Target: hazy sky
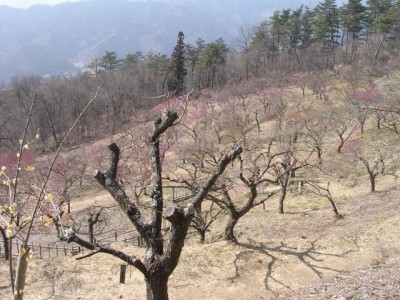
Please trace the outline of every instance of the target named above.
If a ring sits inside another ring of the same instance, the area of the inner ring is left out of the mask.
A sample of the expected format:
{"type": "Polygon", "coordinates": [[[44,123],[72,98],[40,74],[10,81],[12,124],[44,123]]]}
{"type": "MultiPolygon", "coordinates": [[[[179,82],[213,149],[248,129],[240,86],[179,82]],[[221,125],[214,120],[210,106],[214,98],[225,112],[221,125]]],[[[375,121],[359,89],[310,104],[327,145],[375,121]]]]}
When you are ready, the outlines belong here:
{"type": "Polygon", "coordinates": [[[75,2],[80,0],[0,0],[0,5],[7,5],[13,7],[27,8],[35,4],[44,4],[53,5],[58,4],[64,2],[75,2]]]}
{"type": "MultiPolygon", "coordinates": [[[[59,4],[65,2],[71,2],[86,1],[84,0],[0,0],[0,5],[7,5],[12,7],[27,8],[35,4],[45,4],[52,5],[59,4]]],[[[340,4],[346,2],[348,1],[346,0],[338,0],[336,4],[340,4]]],[[[303,2],[307,3],[308,0],[304,0],[303,2]]],[[[138,0],[130,0],[133,1],[140,1],[138,0]]],[[[320,2],[323,0],[320,0],[316,2],[320,2]]],[[[143,1],[147,1],[145,0],[140,0],[143,1]]],[[[315,2],[313,1],[308,1],[311,2],[315,2]]]]}

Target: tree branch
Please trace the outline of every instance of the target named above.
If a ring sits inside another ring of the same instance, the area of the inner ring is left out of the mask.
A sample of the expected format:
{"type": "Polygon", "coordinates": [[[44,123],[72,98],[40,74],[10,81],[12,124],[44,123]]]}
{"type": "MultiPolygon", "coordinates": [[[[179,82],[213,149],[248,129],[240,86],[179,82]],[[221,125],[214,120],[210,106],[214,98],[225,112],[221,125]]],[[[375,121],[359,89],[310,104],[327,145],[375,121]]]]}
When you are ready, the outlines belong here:
{"type": "Polygon", "coordinates": [[[206,182],[203,186],[195,196],[192,202],[195,206],[195,207],[199,206],[202,201],[203,201],[211,187],[215,184],[216,180],[220,177],[229,163],[235,159],[239,154],[243,152],[243,150],[241,146],[237,145],[230,151],[230,153],[224,155],[220,160],[217,166],[217,170],[209,175],[209,176],[206,182]]]}
{"type": "Polygon", "coordinates": [[[133,256],[130,256],[121,251],[112,248],[107,246],[103,246],[97,243],[94,245],[89,242],[84,240],[77,236],[75,234],[71,228],[65,235],[67,236],[60,238],[68,243],[73,242],[85,248],[94,251],[88,254],[77,258],[79,260],[92,256],[99,253],[106,253],[118,258],[135,267],[145,276],[147,276],[147,270],[145,266],[141,261],[141,260],[133,256]]]}

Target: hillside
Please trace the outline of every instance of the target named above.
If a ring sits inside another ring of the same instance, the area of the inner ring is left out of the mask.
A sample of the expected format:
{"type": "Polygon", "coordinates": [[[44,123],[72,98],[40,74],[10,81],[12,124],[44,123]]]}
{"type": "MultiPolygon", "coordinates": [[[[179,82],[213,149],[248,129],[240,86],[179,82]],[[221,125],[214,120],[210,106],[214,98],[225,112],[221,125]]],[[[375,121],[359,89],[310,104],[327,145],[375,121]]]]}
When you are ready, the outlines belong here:
{"type": "MultiPolygon", "coordinates": [[[[281,90],[271,89],[253,91],[254,87],[248,82],[240,86],[229,87],[220,91],[203,91],[197,100],[191,99],[181,132],[187,131],[193,135],[180,135],[174,132],[163,142],[170,142],[165,162],[165,173],[178,178],[186,173],[179,169],[184,163],[181,158],[192,153],[197,154],[194,143],[204,151],[223,149],[232,140],[246,138],[248,150],[255,144],[263,151],[271,135],[273,143],[281,143],[273,151],[288,147],[299,154],[297,159],[302,162],[310,158],[308,166],[298,170],[288,185],[284,214],[277,213],[278,197],[271,198],[262,205],[255,207],[238,222],[235,232],[238,243],[222,241],[228,216],[221,215],[212,225],[206,235],[206,245],[200,244],[198,234],[190,233],[177,268],[169,279],[169,291],[171,299],[339,299],[343,298],[396,299],[399,274],[400,244],[399,236],[400,210],[398,156],[400,152],[399,136],[383,120],[378,130],[374,112],[366,118],[363,134],[353,111],[355,105],[343,96],[361,97],[374,96],[370,103],[379,107],[385,103],[371,91],[384,93],[388,102],[395,93],[400,75],[396,72],[387,77],[375,79],[374,85],[360,81],[357,89],[350,94],[346,87],[346,81],[336,77],[330,82],[332,90],[328,100],[323,100],[306,88],[303,96],[300,87],[288,86],[281,90]],[[357,155],[379,162],[373,155],[376,143],[380,141],[377,153],[384,153],[384,170],[380,169],[376,176],[376,191],[371,193],[367,173],[362,163],[358,162],[357,155]],[[320,116],[330,120],[324,130],[312,131],[323,135],[322,167],[314,168],[318,163],[316,152],[309,146],[306,131],[321,123],[316,122],[320,116]],[[330,183],[330,192],[343,218],[336,217],[325,195],[313,193],[306,189],[300,194],[297,187],[300,180],[316,182],[322,184],[330,183]],[[345,144],[341,153],[337,153],[337,130],[351,119],[353,130],[345,144]],[[217,124],[223,128],[218,134],[223,143],[217,143],[217,134],[206,135],[217,124]],[[295,144],[286,138],[299,131],[295,144]],[[227,118],[213,119],[221,111],[226,113],[227,118]],[[203,140],[190,140],[197,133],[203,140]],[[179,143],[174,143],[174,137],[179,137],[179,143]]],[[[118,284],[120,261],[102,254],[77,261],[73,256],[33,260],[30,265],[26,299],[106,299],[110,297],[124,299],[144,299],[145,285],[139,272],[135,268],[128,269],[126,284],[118,284]]],[[[85,188],[76,190],[72,195],[72,216],[83,224],[88,210],[92,205],[109,207],[114,203],[109,195],[98,187],[91,176],[94,168],[104,169],[107,165],[107,144],[117,142],[124,150],[123,173],[130,168],[136,171],[121,177],[121,180],[137,179],[140,169],[145,163],[137,154],[139,150],[131,145],[144,141],[153,122],[149,121],[132,129],[98,141],[89,142],[67,152],[64,157],[83,155],[88,168],[85,172],[85,188]]],[[[236,177],[237,164],[232,164],[222,180],[234,181],[234,203],[243,206],[249,193],[236,177]]],[[[121,241],[110,244],[131,255],[143,257],[145,249],[121,241]]],[[[108,226],[115,227],[117,223],[130,228],[122,214],[108,213],[108,226]]],[[[173,100],[169,105],[160,105],[145,115],[161,112],[168,107],[183,108],[173,100]]],[[[278,185],[269,184],[259,186],[260,195],[276,190],[278,185]]],[[[0,265],[2,283],[7,281],[7,264],[2,261],[0,265]]],[[[148,200],[142,198],[141,208],[148,209],[148,200]]],[[[261,80],[254,86],[265,88],[265,81],[261,80]]],[[[274,167],[279,168],[283,160],[283,155],[274,167]]],[[[86,230],[82,224],[82,235],[86,230]]],[[[245,166],[250,168],[254,161],[245,166]]],[[[1,289],[9,289],[6,284],[1,289]]]]}

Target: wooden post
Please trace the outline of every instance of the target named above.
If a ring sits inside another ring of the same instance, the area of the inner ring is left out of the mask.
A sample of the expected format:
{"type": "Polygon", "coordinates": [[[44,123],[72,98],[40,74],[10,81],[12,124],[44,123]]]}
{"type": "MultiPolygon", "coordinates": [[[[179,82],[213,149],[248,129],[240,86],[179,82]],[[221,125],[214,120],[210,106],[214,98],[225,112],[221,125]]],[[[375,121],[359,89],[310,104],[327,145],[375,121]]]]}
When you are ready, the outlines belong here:
{"type": "Polygon", "coordinates": [[[64,247],[64,255],[67,256],[67,250],[65,244],[64,247]]]}
{"type": "Polygon", "coordinates": [[[119,240],[118,239],[118,235],[116,231],[115,233],[115,241],[119,240]]]}
{"type": "Polygon", "coordinates": [[[40,243],[39,246],[39,258],[42,259],[42,247],[40,243]]]}
{"type": "Polygon", "coordinates": [[[51,248],[49,244],[47,245],[49,257],[51,257],[51,248]]]}
{"type": "Polygon", "coordinates": [[[125,284],[126,273],[126,269],[127,265],[123,264],[121,264],[120,267],[120,282],[121,284],[125,284]]]}
{"type": "Polygon", "coordinates": [[[301,195],[303,190],[304,184],[303,180],[302,182],[301,180],[298,184],[298,194],[300,194],[301,195]]]}
{"type": "Polygon", "coordinates": [[[172,187],[172,201],[175,201],[175,187],[172,187]]]}
{"type": "Polygon", "coordinates": [[[58,250],[58,246],[56,244],[56,257],[58,258],[59,255],[58,250]]]}

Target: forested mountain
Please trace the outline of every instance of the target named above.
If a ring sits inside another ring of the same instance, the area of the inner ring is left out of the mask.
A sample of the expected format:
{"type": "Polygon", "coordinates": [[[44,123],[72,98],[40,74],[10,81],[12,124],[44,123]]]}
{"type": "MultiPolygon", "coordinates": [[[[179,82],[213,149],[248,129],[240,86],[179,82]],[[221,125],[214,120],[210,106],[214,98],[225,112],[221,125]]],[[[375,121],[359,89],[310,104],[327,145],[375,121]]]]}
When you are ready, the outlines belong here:
{"type": "MultiPolygon", "coordinates": [[[[78,71],[81,66],[88,63],[93,57],[103,55],[106,50],[114,51],[123,56],[138,50],[145,52],[152,50],[170,55],[178,32],[183,30],[187,42],[192,43],[199,37],[209,41],[222,37],[229,44],[238,33],[240,26],[246,25],[254,25],[265,19],[278,9],[299,7],[304,1],[272,1],[254,0],[250,1],[236,0],[215,0],[205,2],[201,0],[185,1],[151,1],[97,0],[59,4],[55,6],[35,5],[27,9],[18,9],[0,5],[0,81],[6,81],[15,75],[40,74],[54,74],[78,71]]],[[[318,1],[310,0],[305,3],[312,8],[318,1]]]]}

